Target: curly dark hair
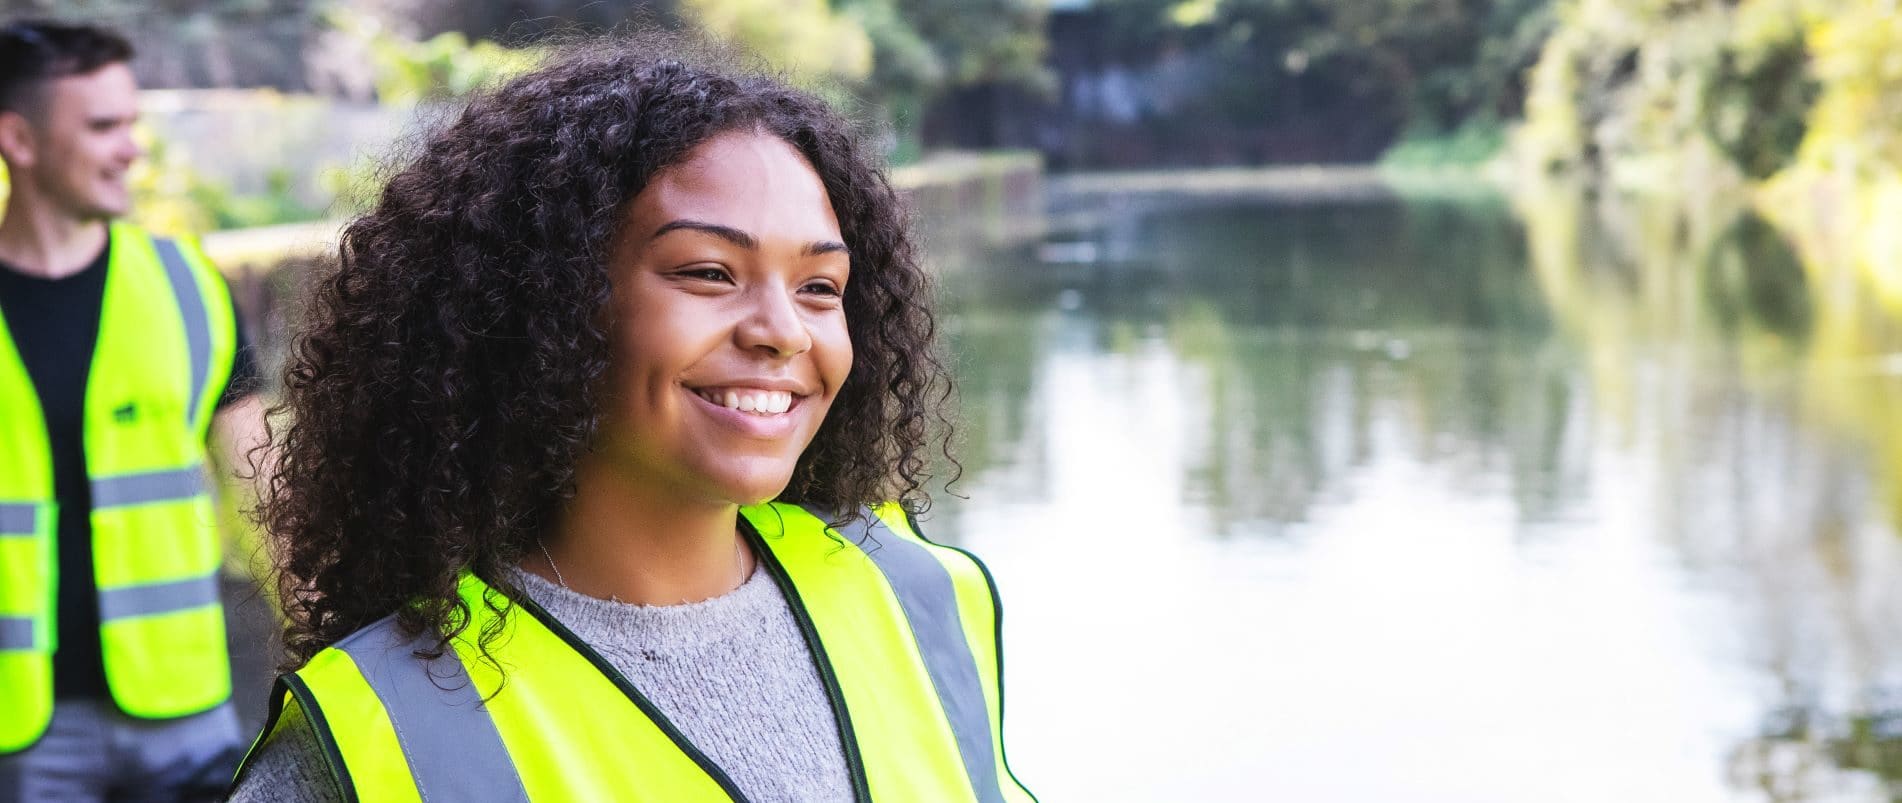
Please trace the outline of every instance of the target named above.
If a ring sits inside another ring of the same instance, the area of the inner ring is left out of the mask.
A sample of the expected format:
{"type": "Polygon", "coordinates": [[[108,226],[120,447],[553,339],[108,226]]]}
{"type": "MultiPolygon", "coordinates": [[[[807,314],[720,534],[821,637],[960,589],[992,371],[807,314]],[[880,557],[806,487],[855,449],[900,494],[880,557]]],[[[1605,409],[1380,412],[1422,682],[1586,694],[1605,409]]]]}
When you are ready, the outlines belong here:
{"type": "Polygon", "coordinates": [[[571,45],[540,67],[479,96],[423,140],[419,151],[391,174],[375,206],[343,230],[336,268],[312,284],[304,324],[287,360],[275,472],[259,516],[278,548],[277,589],[288,617],[285,669],[294,669],[329,644],[392,612],[410,636],[434,631],[439,650],[470,621],[456,588],[459,574],[470,569],[513,596],[504,568],[517,562],[573,494],[577,460],[591,447],[601,417],[599,384],[610,366],[607,256],[630,202],[655,175],[715,135],[746,129],[781,138],[808,159],[828,193],[852,261],[843,303],[855,356],[850,375],[779,499],[837,512],[893,498],[916,510],[927,504],[925,449],[935,437],[948,445],[947,384],[933,341],[932,289],[919,264],[904,205],[850,123],[818,99],[711,48],[645,34],[571,45]]]}

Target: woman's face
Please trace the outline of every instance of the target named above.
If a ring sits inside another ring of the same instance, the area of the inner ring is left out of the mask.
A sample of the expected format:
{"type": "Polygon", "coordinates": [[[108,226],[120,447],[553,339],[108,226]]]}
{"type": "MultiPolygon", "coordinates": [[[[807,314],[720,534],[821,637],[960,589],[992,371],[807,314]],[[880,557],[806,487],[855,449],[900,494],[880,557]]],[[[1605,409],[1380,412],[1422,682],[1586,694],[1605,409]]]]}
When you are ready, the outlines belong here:
{"type": "Polygon", "coordinates": [[[699,145],[682,162],[661,170],[628,205],[624,230],[612,248],[609,267],[613,289],[612,362],[598,453],[632,482],[686,501],[751,504],[779,496],[850,371],[853,354],[841,301],[851,264],[824,184],[801,154],[775,136],[730,132],[699,145]]]}

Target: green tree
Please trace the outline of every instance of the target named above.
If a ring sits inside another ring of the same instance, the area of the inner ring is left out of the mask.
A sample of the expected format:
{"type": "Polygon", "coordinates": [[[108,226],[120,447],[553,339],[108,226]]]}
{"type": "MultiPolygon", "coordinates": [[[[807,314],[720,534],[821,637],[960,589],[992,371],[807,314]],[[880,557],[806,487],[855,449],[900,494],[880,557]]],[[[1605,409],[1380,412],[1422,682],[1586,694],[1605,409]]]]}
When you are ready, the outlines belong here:
{"type": "Polygon", "coordinates": [[[1520,75],[1535,61],[1552,22],[1549,0],[1107,0],[1102,5],[1106,45],[1111,52],[1131,54],[1137,62],[1188,52],[1203,54],[1211,62],[1210,79],[1184,115],[1250,125],[1331,116],[1349,119],[1362,128],[1436,136],[1454,131],[1476,120],[1493,125],[1517,115],[1525,92],[1520,75]]]}
{"type": "Polygon", "coordinates": [[[873,43],[874,58],[871,74],[852,89],[880,110],[896,139],[895,148],[902,161],[920,149],[919,124],[928,108],[956,90],[985,85],[1002,85],[1044,90],[1052,81],[1042,62],[1046,46],[1043,4],[1034,0],[974,0],[952,3],[939,0],[839,0],[841,12],[858,20],[873,43]]]}
{"type": "Polygon", "coordinates": [[[873,43],[858,20],[834,10],[826,0],[680,0],[680,11],[687,20],[712,37],[738,43],[802,79],[820,83],[834,82],[851,83],[862,81],[872,73],[873,43]]]}
{"type": "Polygon", "coordinates": [[[1042,63],[1046,47],[1044,3],[1039,0],[962,0],[956,3],[939,0],[882,0],[893,4],[901,18],[916,31],[919,38],[929,43],[942,66],[948,87],[963,87],[986,83],[1040,86],[1050,80],[1042,63]]]}

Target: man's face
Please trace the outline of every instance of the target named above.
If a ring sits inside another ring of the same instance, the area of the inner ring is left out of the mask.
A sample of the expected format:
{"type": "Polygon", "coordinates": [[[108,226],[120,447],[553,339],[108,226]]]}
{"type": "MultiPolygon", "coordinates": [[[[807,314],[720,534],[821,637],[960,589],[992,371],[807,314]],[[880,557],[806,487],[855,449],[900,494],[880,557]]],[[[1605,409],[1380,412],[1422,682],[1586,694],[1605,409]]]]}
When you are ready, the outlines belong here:
{"type": "Polygon", "coordinates": [[[15,118],[6,123],[24,129],[24,137],[10,137],[8,156],[11,180],[17,185],[31,184],[41,197],[70,217],[88,221],[116,217],[129,212],[131,201],[126,179],[131,164],[143,154],[131,135],[137,116],[137,83],[128,65],[110,64],[93,72],[54,79],[41,88],[37,103],[28,113],[5,112],[15,118]]]}

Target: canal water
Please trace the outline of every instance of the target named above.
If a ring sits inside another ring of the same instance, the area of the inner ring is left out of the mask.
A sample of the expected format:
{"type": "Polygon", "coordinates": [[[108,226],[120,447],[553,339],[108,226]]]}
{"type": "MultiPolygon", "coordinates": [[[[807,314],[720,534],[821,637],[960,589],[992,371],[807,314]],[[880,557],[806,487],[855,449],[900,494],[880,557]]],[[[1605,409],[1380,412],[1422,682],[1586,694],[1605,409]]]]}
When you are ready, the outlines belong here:
{"type": "Polygon", "coordinates": [[[949,348],[960,382],[962,477],[922,521],[927,533],[985,557],[1005,596],[1006,738],[1017,774],[1047,801],[1902,801],[1902,389],[1902,309],[1881,307],[1855,278],[1804,265],[1774,231],[1745,213],[1695,214],[1628,207],[1567,195],[1510,201],[1480,189],[1404,196],[1368,184],[1315,192],[1117,188],[1113,181],[1053,186],[1051,233],[1039,242],[944,260],[949,348]]]}

